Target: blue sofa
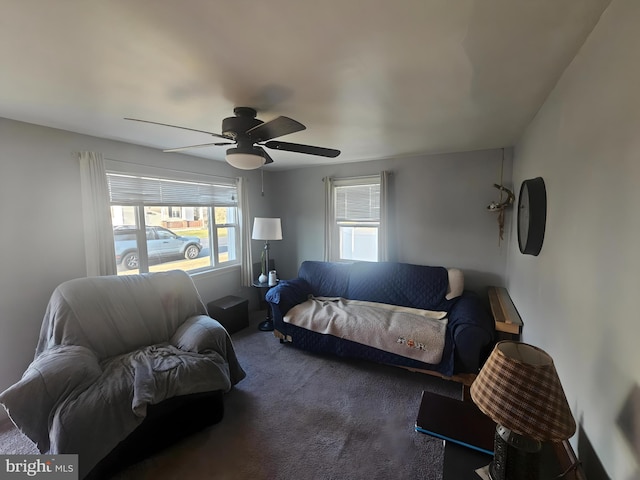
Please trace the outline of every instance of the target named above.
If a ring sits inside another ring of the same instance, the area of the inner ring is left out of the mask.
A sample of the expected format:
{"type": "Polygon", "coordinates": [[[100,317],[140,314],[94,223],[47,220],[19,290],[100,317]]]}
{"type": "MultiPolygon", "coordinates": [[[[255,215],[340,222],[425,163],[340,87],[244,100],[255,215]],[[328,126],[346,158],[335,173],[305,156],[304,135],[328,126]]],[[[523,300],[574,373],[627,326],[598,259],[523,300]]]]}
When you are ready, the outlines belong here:
{"type": "Polygon", "coordinates": [[[493,319],[487,307],[475,293],[466,291],[452,298],[449,285],[449,271],[445,268],[390,262],[362,262],[348,263],[305,261],[300,267],[297,279],[283,280],[266,294],[266,298],[272,310],[275,334],[284,342],[289,342],[295,347],[309,351],[365,359],[381,363],[428,371],[446,377],[451,377],[458,374],[474,374],[479,371],[494,344],[495,332],[493,319]],[[346,299],[380,303],[427,310],[446,311],[448,316],[442,359],[438,364],[431,364],[375,348],[334,335],[315,332],[284,321],[284,317],[291,308],[306,301],[311,297],[342,297],[346,299]]]}

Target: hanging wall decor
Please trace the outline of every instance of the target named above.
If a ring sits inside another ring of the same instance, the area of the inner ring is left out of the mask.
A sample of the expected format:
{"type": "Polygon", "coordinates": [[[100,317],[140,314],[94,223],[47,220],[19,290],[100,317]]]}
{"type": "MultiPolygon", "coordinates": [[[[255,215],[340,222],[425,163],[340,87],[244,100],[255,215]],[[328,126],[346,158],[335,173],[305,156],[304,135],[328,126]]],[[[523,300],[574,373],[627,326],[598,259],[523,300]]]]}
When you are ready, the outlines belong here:
{"type": "Polygon", "coordinates": [[[503,240],[504,232],[504,213],[506,208],[512,206],[515,199],[515,196],[512,191],[507,188],[503,185],[504,151],[504,147],[502,150],[502,159],[500,173],[500,184],[493,184],[494,187],[499,190],[500,194],[498,201],[493,201],[486,207],[488,211],[497,213],[497,219],[499,227],[499,244],[503,240]]]}

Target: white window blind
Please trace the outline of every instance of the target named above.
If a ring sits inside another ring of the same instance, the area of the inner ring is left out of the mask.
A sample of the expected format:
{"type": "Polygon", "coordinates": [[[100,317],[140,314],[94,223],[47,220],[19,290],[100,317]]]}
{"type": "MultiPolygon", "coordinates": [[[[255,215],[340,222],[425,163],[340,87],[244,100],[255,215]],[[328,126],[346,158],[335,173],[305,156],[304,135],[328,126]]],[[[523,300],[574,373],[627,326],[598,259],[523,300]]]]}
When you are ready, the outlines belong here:
{"type": "Polygon", "coordinates": [[[380,184],[378,179],[377,183],[372,183],[357,185],[335,186],[335,217],[338,222],[346,221],[357,222],[378,222],[380,219],[380,184]]]}
{"type": "Polygon", "coordinates": [[[166,179],[111,173],[107,173],[107,179],[110,199],[111,203],[120,204],[128,204],[132,203],[157,206],[168,205],[195,205],[206,206],[210,205],[225,206],[237,206],[238,202],[237,188],[235,184],[217,184],[166,179]]]}

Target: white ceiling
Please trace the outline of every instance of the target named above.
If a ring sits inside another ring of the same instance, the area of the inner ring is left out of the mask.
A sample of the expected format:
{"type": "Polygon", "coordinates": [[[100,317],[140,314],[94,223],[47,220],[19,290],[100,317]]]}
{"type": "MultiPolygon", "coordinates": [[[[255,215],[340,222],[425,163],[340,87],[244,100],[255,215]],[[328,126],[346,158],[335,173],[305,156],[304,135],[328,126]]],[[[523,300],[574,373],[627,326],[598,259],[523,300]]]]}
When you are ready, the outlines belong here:
{"type": "MultiPolygon", "coordinates": [[[[584,41],[610,0],[173,0],[0,0],[0,116],[32,123],[163,149],[220,140],[210,136],[164,127],[125,121],[122,117],[134,117],[220,133],[222,119],[232,115],[233,106],[252,106],[264,122],[283,114],[306,124],[307,130],[282,137],[278,140],[340,149],[343,153],[336,160],[270,150],[275,163],[265,168],[274,169],[334,162],[347,162],[425,153],[475,150],[513,145],[584,41]]],[[[223,161],[225,146],[189,151],[194,155],[223,161]]]]}

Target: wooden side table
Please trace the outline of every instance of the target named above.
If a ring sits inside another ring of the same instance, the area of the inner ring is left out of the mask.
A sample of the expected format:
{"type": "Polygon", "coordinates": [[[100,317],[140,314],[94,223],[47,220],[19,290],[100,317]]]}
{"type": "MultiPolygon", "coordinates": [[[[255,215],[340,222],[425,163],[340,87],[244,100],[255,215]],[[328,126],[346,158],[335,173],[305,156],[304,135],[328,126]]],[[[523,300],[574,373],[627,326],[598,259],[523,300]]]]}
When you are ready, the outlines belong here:
{"type": "Polygon", "coordinates": [[[519,340],[522,332],[523,322],[509,295],[507,290],[503,287],[488,287],[488,293],[489,301],[495,324],[495,328],[498,334],[499,340],[519,340]]]}
{"type": "MultiPolygon", "coordinates": [[[[442,480],[480,480],[475,470],[490,463],[492,459],[493,441],[496,424],[479,410],[473,403],[455,399],[424,391],[416,422],[416,431],[428,434],[443,439],[445,448],[442,480]]],[[[578,463],[572,448],[568,441],[554,443],[544,443],[541,454],[540,479],[552,479],[567,471],[562,480],[586,480],[586,476],[578,463]]]]}

